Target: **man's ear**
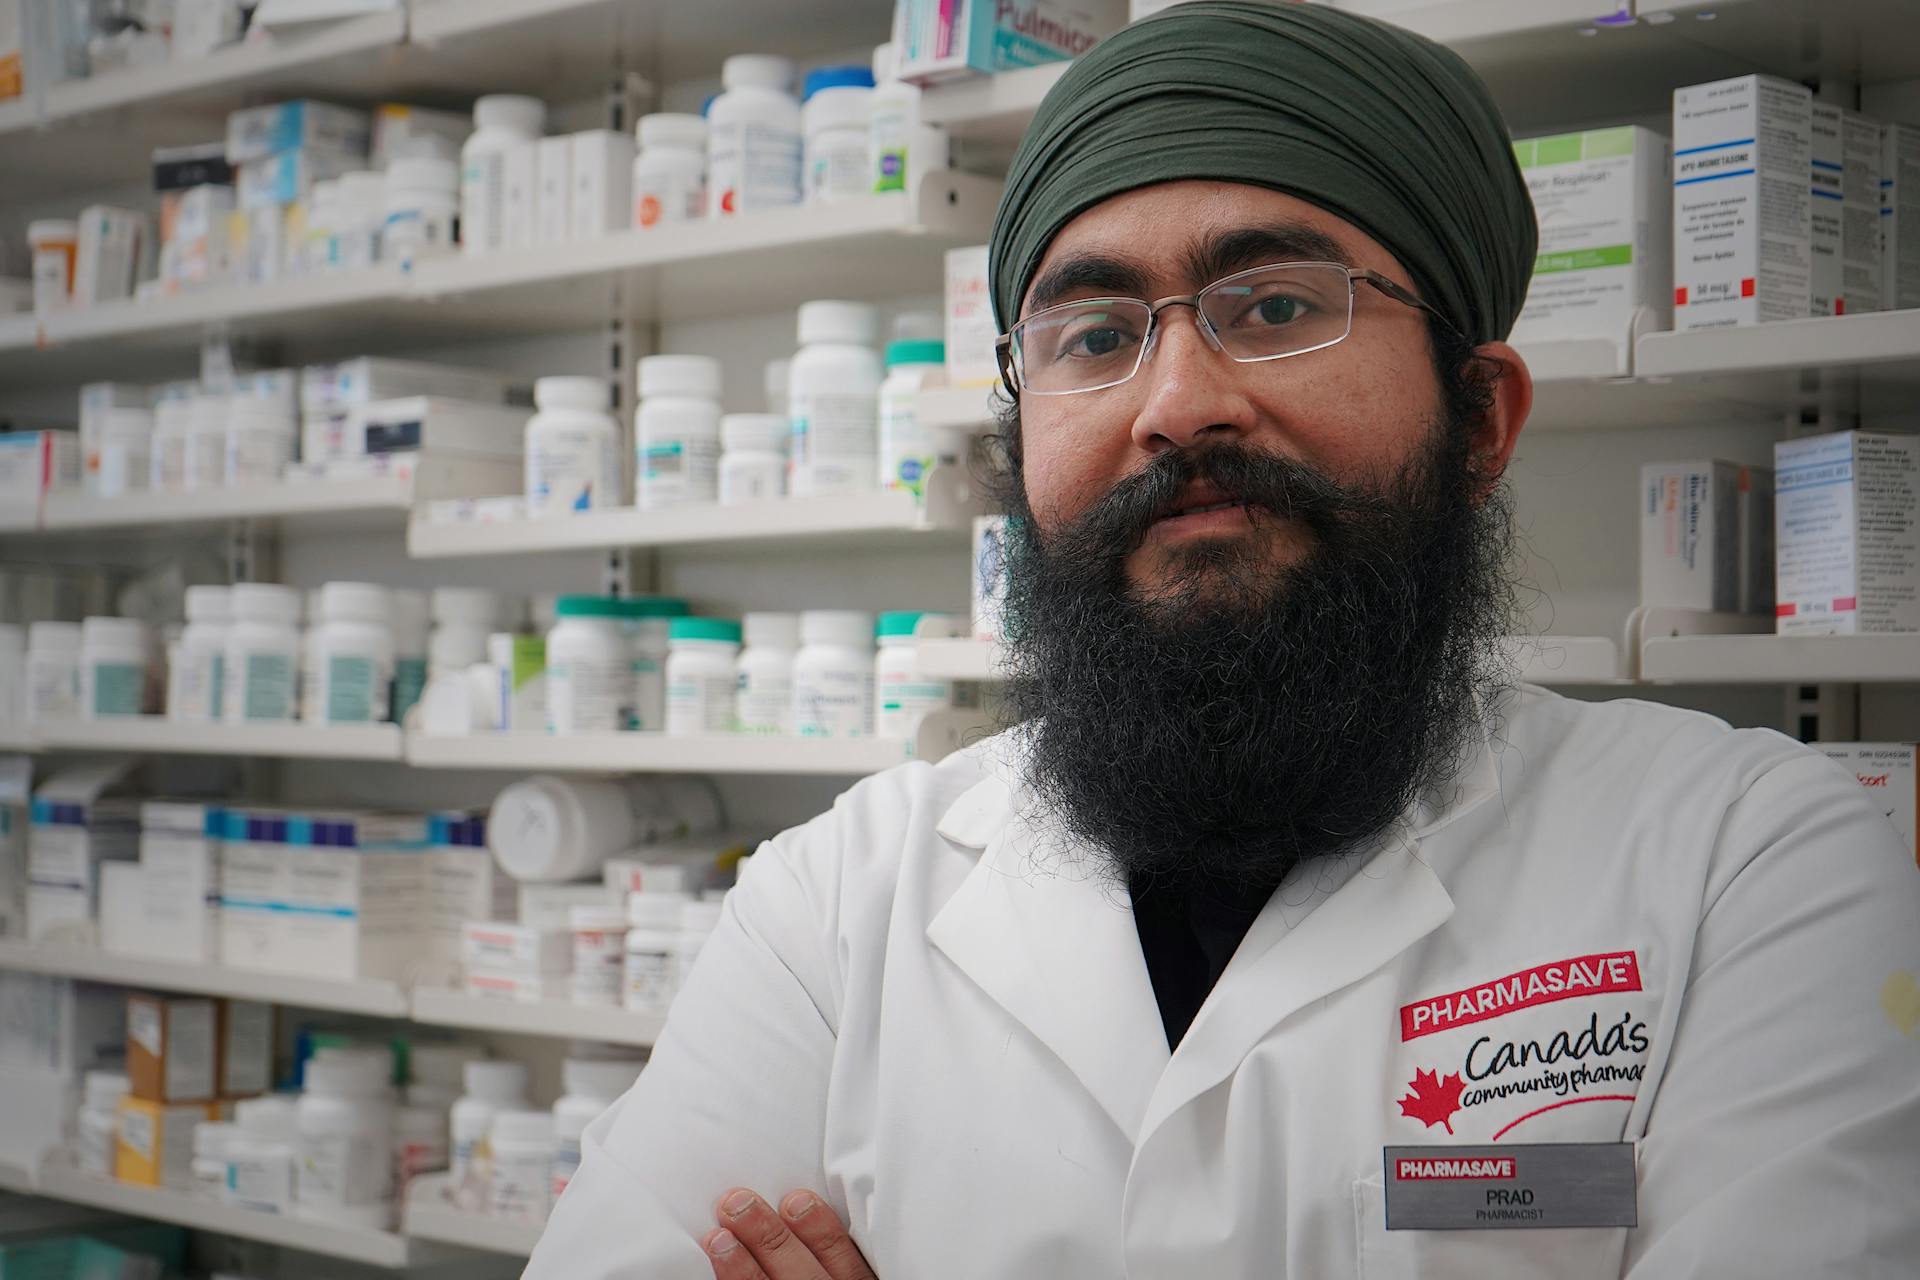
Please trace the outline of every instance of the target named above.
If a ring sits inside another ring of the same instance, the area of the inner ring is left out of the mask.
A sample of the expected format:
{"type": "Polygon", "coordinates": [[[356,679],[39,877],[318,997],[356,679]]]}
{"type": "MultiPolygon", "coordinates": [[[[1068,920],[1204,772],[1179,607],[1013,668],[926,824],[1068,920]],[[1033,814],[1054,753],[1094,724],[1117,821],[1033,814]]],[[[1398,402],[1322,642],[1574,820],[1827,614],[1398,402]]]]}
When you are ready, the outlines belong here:
{"type": "Polygon", "coordinates": [[[1518,351],[1505,342],[1488,342],[1476,348],[1472,357],[1488,380],[1491,393],[1487,411],[1473,437],[1472,466],[1484,485],[1489,488],[1502,477],[1531,411],[1534,389],[1531,373],[1518,351]]]}

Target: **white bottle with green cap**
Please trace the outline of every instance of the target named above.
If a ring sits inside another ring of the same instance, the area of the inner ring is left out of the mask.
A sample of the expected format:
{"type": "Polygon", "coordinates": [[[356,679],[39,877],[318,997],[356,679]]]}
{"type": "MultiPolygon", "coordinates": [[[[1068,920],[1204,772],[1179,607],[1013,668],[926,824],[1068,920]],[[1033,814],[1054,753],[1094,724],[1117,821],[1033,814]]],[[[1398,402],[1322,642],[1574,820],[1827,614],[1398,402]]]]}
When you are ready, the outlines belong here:
{"type": "Polygon", "coordinates": [[[918,640],[958,636],[958,619],[951,615],[910,611],[880,613],[877,626],[878,650],[875,665],[875,732],[877,737],[912,741],[925,714],[954,707],[954,682],[924,675],[918,666],[918,640]]]}
{"type": "Polygon", "coordinates": [[[618,603],[629,650],[628,728],[649,732],[659,732],[665,729],[665,666],[670,646],[670,626],[673,619],[689,615],[689,605],[684,599],[653,596],[624,597],[618,603]]]}
{"type": "Polygon", "coordinates": [[[951,432],[922,428],[916,411],[918,395],[924,387],[942,382],[945,375],[945,344],[937,340],[896,340],[887,346],[885,356],[887,373],[879,391],[879,485],[884,489],[908,491],[923,500],[926,476],[936,464],[956,465],[963,452],[962,442],[951,432]]]}
{"type": "Polygon", "coordinates": [[[666,697],[666,732],[670,737],[729,732],[734,728],[735,683],[742,631],[740,623],[729,620],[699,617],[673,618],[669,625],[670,650],[665,669],[666,697]]]}
{"type": "Polygon", "coordinates": [[[627,602],[612,597],[573,595],[559,597],[556,606],[557,621],[547,638],[547,731],[558,734],[621,730],[628,727],[632,690],[630,647],[624,628],[623,607],[627,602]]]}

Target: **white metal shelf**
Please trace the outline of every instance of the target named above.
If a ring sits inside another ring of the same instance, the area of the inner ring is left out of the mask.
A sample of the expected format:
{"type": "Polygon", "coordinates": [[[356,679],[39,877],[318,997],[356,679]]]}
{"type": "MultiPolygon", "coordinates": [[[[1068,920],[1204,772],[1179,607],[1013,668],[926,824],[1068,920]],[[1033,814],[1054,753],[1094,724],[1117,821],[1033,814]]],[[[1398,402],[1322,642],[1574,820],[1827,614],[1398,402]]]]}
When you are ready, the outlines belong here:
{"type": "Polygon", "coordinates": [[[384,1017],[405,1017],[410,1009],[409,993],[397,983],[374,980],[349,981],[311,978],[302,975],[242,969],[216,963],[194,963],[106,952],[90,946],[0,938],[0,969],[121,985],[217,996],[384,1017]]]}
{"type": "Polygon", "coordinates": [[[562,735],[504,732],[460,737],[410,736],[406,750],[407,762],[417,767],[525,771],[615,773],[692,773],[848,776],[878,772],[910,759],[905,743],[882,739],[816,739],[746,735],[669,736],[658,733],[626,732],[562,735]]]}
{"type": "Polygon", "coordinates": [[[410,1185],[403,1217],[403,1232],[408,1238],[442,1243],[521,1257],[530,1256],[544,1228],[513,1223],[460,1209],[448,1197],[449,1175],[427,1174],[416,1177],[410,1185]]]}
{"type": "Polygon", "coordinates": [[[0,721],[0,753],[32,753],[41,749],[39,740],[32,726],[18,721],[0,721]]]}
{"type": "Polygon", "coordinates": [[[411,1018],[415,1022],[456,1028],[651,1047],[663,1026],[664,1019],[631,1013],[623,1009],[570,1004],[554,1001],[531,1003],[472,996],[455,989],[419,986],[412,993],[411,1018]]]}
{"type": "Polygon", "coordinates": [[[47,749],[113,751],[150,754],[225,755],[310,759],[399,760],[403,755],[401,727],[393,724],[338,725],[276,724],[204,724],[177,722],[154,716],[42,721],[35,729],[39,743],[47,749]]]}
{"type": "Polygon", "coordinates": [[[1696,684],[1920,683],[1920,634],[1872,635],[1841,636],[1705,635],[1647,638],[1641,655],[1641,677],[1650,681],[1696,684]]]}

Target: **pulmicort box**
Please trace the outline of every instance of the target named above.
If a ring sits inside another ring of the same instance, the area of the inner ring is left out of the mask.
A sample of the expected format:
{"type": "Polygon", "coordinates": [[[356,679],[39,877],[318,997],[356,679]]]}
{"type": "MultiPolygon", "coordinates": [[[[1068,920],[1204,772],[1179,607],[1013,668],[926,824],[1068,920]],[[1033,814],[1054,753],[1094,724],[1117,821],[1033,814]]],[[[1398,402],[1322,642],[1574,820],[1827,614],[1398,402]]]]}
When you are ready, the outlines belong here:
{"type": "Polygon", "coordinates": [[[1776,470],[1777,633],[1784,635],[1920,632],[1920,437],[1852,431],[1778,442],[1774,445],[1776,470]]]}

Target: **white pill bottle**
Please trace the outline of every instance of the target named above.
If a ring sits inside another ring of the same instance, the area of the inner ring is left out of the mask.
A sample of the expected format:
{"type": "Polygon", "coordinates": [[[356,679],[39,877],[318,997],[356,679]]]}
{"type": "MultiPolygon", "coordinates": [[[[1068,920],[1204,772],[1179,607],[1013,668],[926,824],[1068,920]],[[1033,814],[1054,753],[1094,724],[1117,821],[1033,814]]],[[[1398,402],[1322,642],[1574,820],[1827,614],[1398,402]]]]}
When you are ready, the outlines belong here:
{"type": "Polygon", "coordinates": [[[536,98],[518,95],[488,95],[477,99],[474,109],[475,132],[468,137],[461,150],[460,229],[462,249],[469,254],[496,252],[506,246],[506,161],[509,150],[539,138],[545,123],[545,104],[536,98]]]}
{"type": "Polygon", "coordinates": [[[721,369],[717,359],[695,355],[659,355],[640,358],[636,369],[640,400],[635,417],[637,507],[644,511],[715,502],[717,494],[717,471],[721,445],[721,369]]]}
{"type": "Polygon", "coordinates": [[[873,702],[875,659],[873,614],[856,611],[825,610],[802,612],[800,622],[802,646],[795,657],[793,671],[793,731],[803,737],[840,739],[868,737],[873,733],[873,702]]]}
{"type": "Polygon", "coordinates": [[[395,662],[395,641],[391,621],[393,610],[390,593],[380,585],[333,581],[323,586],[320,599],[320,618],[311,652],[315,662],[312,698],[306,702],[306,716],[316,724],[379,723],[388,719],[395,662]]]}
{"type": "Polygon", "coordinates": [[[293,589],[269,583],[238,583],[228,590],[232,617],[223,664],[221,718],[228,723],[291,721],[295,717],[302,638],[296,624],[300,613],[300,597],[293,589]]]}
{"type": "Polygon", "coordinates": [[[736,663],[735,722],[738,732],[763,735],[784,735],[793,733],[793,667],[799,640],[799,617],[792,613],[749,612],[741,620],[745,646],[736,663]]]}
{"type": "Polygon", "coordinates": [[[801,204],[802,199],[803,137],[801,105],[791,92],[795,69],[790,59],[766,55],[744,54],[727,57],[722,66],[723,91],[708,108],[708,216],[720,218],[801,204]]]}
{"type": "Polygon", "coordinates": [[[525,496],[530,516],[562,516],[619,506],[624,502],[624,469],[619,425],[610,412],[612,392],[606,380],[596,377],[553,376],[536,379],[534,396],[538,412],[528,423],[525,439],[525,496]]]}
{"type": "Polygon", "coordinates": [[[634,203],[633,225],[641,229],[700,220],[707,212],[706,178],[708,123],[702,115],[659,113],[642,116],[635,129],[640,150],[633,165],[632,188],[634,203]]]}
{"type": "Polygon", "coordinates": [[[797,498],[851,493],[873,490],[878,470],[878,397],[883,378],[882,360],[874,346],[879,329],[879,313],[872,305],[842,301],[814,301],[801,305],[797,332],[801,346],[792,361],[789,386],[791,445],[790,493],[797,498]]]}

